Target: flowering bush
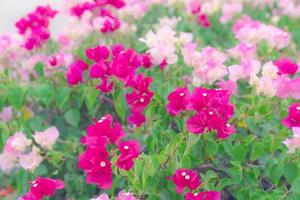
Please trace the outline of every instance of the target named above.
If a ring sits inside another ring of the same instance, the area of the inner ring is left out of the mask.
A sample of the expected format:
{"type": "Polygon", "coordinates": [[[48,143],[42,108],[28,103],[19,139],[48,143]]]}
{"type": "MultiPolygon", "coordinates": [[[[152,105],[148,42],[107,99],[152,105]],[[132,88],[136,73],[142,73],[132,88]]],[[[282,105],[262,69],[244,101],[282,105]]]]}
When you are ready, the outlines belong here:
{"type": "Polygon", "coordinates": [[[300,2],[291,0],[266,0],[244,1],[210,0],[65,0],[60,9],[51,8],[48,4],[39,6],[14,23],[18,32],[0,36],[0,199],[37,200],[43,199],[110,200],[176,199],[195,200],[300,199],[300,102],[299,52],[300,48],[300,2]],[[52,34],[51,25],[59,16],[63,16],[69,21],[57,35],[52,34]]]}

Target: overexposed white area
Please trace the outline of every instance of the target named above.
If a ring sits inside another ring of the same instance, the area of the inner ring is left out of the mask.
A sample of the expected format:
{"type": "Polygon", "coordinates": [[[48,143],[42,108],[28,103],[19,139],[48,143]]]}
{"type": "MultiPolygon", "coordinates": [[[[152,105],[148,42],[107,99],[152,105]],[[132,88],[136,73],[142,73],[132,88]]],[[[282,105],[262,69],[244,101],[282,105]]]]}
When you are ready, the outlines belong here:
{"type": "MultiPolygon", "coordinates": [[[[24,16],[28,13],[34,10],[36,6],[41,5],[49,5],[54,8],[59,9],[60,5],[64,0],[0,0],[0,34],[4,34],[12,32],[16,32],[15,23],[15,22],[23,16],[24,16]]],[[[51,27],[55,27],[56,28],[52,28],[56,33],[62,26],[62,21],[60,16],[57,16],[55,20],[51,23],[51,27]]]]}

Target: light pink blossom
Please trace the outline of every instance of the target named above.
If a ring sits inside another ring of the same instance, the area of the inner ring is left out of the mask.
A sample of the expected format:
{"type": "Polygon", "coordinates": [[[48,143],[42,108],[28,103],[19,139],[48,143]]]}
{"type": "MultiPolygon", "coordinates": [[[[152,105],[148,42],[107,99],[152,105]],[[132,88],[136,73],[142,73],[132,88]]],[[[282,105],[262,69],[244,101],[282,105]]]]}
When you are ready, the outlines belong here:
{"type": "Polygon", "coordinates": [[[51,127],[42,132],[36,132],[34,136],[33,135],[35,142],[36,140],[37,144],[41,145],[41,147],[47,149],[51,149],[52,147],[55,143],[59,136],[59,132],[56,127],[51,127]]]}

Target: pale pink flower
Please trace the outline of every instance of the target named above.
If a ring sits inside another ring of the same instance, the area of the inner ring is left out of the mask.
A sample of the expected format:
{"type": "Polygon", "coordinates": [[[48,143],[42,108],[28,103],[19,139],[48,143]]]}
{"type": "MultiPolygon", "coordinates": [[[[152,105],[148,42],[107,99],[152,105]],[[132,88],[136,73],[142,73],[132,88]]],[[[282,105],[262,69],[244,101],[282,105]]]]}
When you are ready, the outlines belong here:
{"type": "Polygon", "coordinates": [[[11,170],[17,166],[17,157],[15,157],[15,155],[9,153],[3,152],[5,153],[0,154],[0,168],[4,173],[8,174],[12,171],[11,170]]]}
{"type": "Polygon", "coordinates": [[[269,79],[274,79],[278,77],[278,67],[275,65],[274,65],[272,61],[269,62],[263,65],[262,70],[262,76],[265,76],[271,78],[269,79]]]}
{"type": "Polygon", "coordinates": [[[243,7],[242,3],[236,2],[238,3],[226,3],[222,4],[222,15],[220,19],[220,22],[225,24],[226,23],[230,21],[234,16],[235,15],[242,12],[243,11],[243,7]]]}
{"type": "Polygon", "coordinates": [[[43,160],[44,159],[40,156],[38,148],[34,147],[33,147],[31,152],[28,154],[22,154],[19,156],[19,160],[20,166],[26,170],[33,171],[38,167],[43,160]]]}
{"type": "Polygon", "coordinates": [[[28,147],[31,145],[32,141],[28,139],[27,138],[22,132],[16,132],[14,135],[9,138],[8,139],[5,146],[4,147],[4,152],[9,153],[13,155],[17,156],[21,153],[23,153],[26,149],[28,147]]]}
{"type": "Polygon", "coordinates": [[[13,112],[12,107],[3,107],[2,112],[0,114],[0,120],[4,122],[9,122],[12,118],[13,112]]]}
{"type": "Polygon", "coordinates": [[[43,148],[48,149],[52,149],[52,147],[55,143],[59,136],[59,132],[56,127],[51,127],[42,132],[36,132],[34,136],[33,136],[35,141],[43,148]]]}
{"type": "Polygon", "coordinates": [[[233,95],[237,93],[238,87],[237,83],[229,79],[229,80],[226,81],[222,80],[217,83],[217,84],[221,89],[226,90],[231,94],[229,95],[233,95]]]}
{"type": "Polygon", "coordinates": [[[133,194],[127,192],[121,191],[120,191],[118,195],[115,200],[136,200],[136,199],[133,194]]]}
{"type": "Polygon", "coordinates": [[[277,89],[277,86],[274,81],[270,78],[266,76],[264,76],[260,78],[258,84],[257,88],[256,88],[258,93],[264,95],[271,97],[274,97],[276,93],[277,89]]]}
{"type": "Polygon", "coordinates": [[[231,66],[228,68],[229,72],[229,79],[233,81],[236,81],[240,79],[245,79],[245,80],[249,79],[251,74],[256,74],[260,71],[261,67],[261,65],[259,61],[255,60],[243,60],[240,66],[239,65],[235,65],[231,66]]]}
{"type": "Polygon", "coordinates": [[[256,45],[248,43],[240,42],[242,43],[240,43],[234,47],[228,50],[229,55],[234,58],[245,59],[249,59],[251,60],[256,59],[256,45]]]}
{"type": "Polygon", "coordinates": [[[92,200],[109,200],[109,198],[107,194],[105,193],[103,194],[102,194],[99,196],[95,198],[89,199],[92,200]]]}
{"type": "Polygon", "coordinates": [[[276,95],[281,98],[283,99],[287,98],[300,99],[300,86],[299,88],[300,82],[300,77],[294,78],[296,79],[291,79],[288,77],[284,76],[280,76],[276,81],[278,85],[277,86],[277,91],[276,95]]]}
{"type": "Polygon", "coordinates": [[[300,146],[300,128],[298,127],[293,127],[292,130],[293,130],[293,134],[292,138],[288,139],[287,138],[284,142],[283,140],[283,144],[285,144],[288,149],[288,152],[286,153],[295,153],[296,149],[298,149],[300,146]]]}

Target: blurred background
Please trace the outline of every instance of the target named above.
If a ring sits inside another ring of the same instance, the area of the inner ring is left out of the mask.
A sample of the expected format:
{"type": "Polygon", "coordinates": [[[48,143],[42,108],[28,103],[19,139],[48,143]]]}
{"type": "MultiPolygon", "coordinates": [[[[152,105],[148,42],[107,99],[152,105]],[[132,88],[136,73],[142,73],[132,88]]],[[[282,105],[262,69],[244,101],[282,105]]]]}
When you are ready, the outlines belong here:
{"type": "MultiPolygon", "coordinates": [[[[50,5],[54,8],[58,8],[60,3],[64,0],[0,0],[0,34],[3,34],[11,32],[16,32],[16,29],[14,25],[17,20],[21,17],[34,10],[36,6],[41,5],[50,5]]],[[[61,26],[58,24],[61,24],[60,20],[55,20],[52,25],[56,29],[61,26]]]]}

